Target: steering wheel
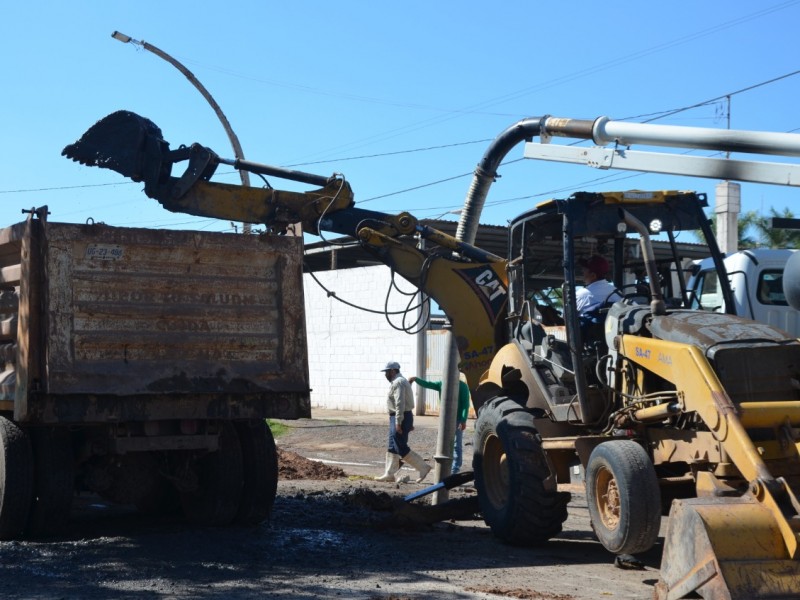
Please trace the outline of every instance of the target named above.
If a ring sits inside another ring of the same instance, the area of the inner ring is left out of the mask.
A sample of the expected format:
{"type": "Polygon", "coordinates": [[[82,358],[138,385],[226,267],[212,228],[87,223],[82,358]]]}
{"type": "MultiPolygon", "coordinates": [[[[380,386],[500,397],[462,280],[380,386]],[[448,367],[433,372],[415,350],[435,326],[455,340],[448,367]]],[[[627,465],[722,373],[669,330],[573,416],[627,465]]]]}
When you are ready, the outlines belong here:
{"type": "Polygon", "coordinates": [[[606,298],[605,304],[609,303],[608,299],[617,294],[621,299],[621,301],[627,304],[637,304],[641,302],[633,302],[637,299],[644,299],[645,303],[649,303],[651,299],[650,289],[642,283],[632,283],[620,287],[616,287],[612,293],[606,298]]]}

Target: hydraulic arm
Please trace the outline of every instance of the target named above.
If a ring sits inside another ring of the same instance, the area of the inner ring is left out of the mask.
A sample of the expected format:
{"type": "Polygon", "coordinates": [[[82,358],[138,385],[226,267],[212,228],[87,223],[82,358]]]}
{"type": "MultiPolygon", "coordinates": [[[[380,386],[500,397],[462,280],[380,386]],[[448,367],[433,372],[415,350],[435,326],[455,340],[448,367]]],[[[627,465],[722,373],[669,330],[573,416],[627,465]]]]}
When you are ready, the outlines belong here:
{"type": "Polygon", "coordinates": [[[364,248],[436,301],[450,318],[463,359],[462,367],[473,387],[495,352],[497,329],[504,324],[508,283],[505,259],[460,241],[440,231],[422,224],[406,211],[396,215],[356,208],[350,185],[340,176],[327,177],[248,161],[223,159],[206,147],[196,144],[171,150],[158,127],[148,119],[127,111],[118,111],[98,121],[77,142],[66,147],[61,154],[83,164],[111,169],[144,185],[145,193],[170,211],[240,222],[266,225],[273,232],[282,233],[299,222],[304,231],[317,234],[323,231],[357,238],[364,248]],[[300,192],[217,183],[210,180],[220,163],[257,174],[273,176],[320,187],[309,191],[300,192]],[[419,250],[412,236],[417,236],[431,243],[432,249],[419,250]],[[184,162],[188,163],[182,175],[172,176],[172,166],[184,162]]]}

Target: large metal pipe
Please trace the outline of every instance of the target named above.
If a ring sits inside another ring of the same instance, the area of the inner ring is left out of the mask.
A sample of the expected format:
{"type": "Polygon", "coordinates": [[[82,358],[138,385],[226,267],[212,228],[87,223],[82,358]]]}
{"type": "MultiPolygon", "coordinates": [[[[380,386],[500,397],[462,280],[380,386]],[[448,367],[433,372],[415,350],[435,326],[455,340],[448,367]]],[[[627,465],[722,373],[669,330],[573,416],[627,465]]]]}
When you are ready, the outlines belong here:
{"type": "Polygon", "coordinates": [[[591,139],[598,146],[616,142],[626,146],[637,144],[693,149],[789,156],[800,156],[800,135],[788,133],[707,128],[620,122],[603,116],[593,120],[546,117],[542,124],[542,136],[546,135],[584,139],[591,139]]]}
{"type": "Polygon", "coordinates": [[[688,127],[618,122],[613,121],[606,117],[600,117],[595,122],[593,128],[593,140],[601,146],[616,141],[624,145],[629,145],[637,143],[664,146],[773,155],[800,156],[800,135],[787,133],[688,127]]]}
{"type": "Polygon", "coordinates": [[[489,189],[497,176],[497,168],[510,150],[520,142],[538,136],[545,138],[552,136],[591,140],[596,144],[603,145],[615,142],[625,145],[639,144],[730,152],[736,152],[791,156],[800,156],[800,135],[787,133],[659,125],[614,121],[605,116],[591,120],[545,116],[527,118],[515,123],[496,137],[475,169],[472,181],[466,197],[456,235],[458,239],[474,244],[480,217],[489,189]]]}

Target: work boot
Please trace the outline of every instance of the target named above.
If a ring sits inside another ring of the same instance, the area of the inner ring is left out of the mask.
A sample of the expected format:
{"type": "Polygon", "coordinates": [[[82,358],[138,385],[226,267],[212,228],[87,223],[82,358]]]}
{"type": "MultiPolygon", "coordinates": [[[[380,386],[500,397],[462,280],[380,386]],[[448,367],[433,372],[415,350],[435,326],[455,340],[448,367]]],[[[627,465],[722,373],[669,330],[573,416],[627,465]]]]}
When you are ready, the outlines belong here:
{"type": "Polygon", "coordinates": [[[395,475],[400,468],[400,457],[394,453],[387,452],[385,458],[385,470],[384,474],[375,478],[376,481],[394,481],[395,475]]]}
{"type": "Polygon", "coordinates": [[[422,457],[412,450],[401,459],[410,465],[410,466],[418,471],[419,476],[416,480],[417,483],[421,483],[430,471],[431,467],[427,465],[422,457]]]}

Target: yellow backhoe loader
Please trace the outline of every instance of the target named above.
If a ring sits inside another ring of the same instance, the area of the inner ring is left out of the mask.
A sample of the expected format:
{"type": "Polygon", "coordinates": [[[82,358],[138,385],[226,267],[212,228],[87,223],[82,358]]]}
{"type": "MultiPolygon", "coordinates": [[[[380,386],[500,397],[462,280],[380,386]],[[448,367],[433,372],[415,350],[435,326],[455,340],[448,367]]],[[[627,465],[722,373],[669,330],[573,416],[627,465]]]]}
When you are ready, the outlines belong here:
{"type": "MultiPolygon", "coordinates": [[[[512,544],[539,544],[559,534],[567,514],[569,495],[558,488],[577,472],[583,473],[592,525],[599,540],[611,553],[636,554],[650,549],[658,539],[662,514],[670,513],[656,598],[771,598],[800,596],[800,502],[800,343],[778,329],[728,314],[691,310],[685,270],[698,251],[686,232],[701,231],[715,260],[725,306],[733,306],[721,256],[705,214],[706,196],[691,192],[580,193],[541,204],[511,222],[508,258],[501,258],[424,226],[410,214],[390,215],[356,208],[346,181],[237,160],[225,160],[198,144],[171,151],[155,124],[130,112],[117,112],[100,121],[63,154],[85,164],[110,168],[145,185],[145,192],[171,211],[266,225],[276,233],[297,222],[308,232],[330,231],[355,237],[363,247],[432,297],[449,316],[478,415],[473,468],[483,517],[497,536],[512,544]],[[590,314],[579,314],[576,291],[584,281],[576,267],[594,254],[606,259],[615,291],[590,314]],[[303,193],[225,185],[209,181],[219,164],[317,185],[319,189],[303,193]],[[181,160],[189,163],[177,178],[171,169],[181,160]],[[426,239],[424,251],[415,244],[418,238],[426,239]]],[[[639,141],[636,129],[604,120],[582,121],[546,117],[519,122],[500,135],[476,171],[464,213],[477,215],[502,156],[520,140],[565,136],[617,142],[613,149],[568,147],[526,148],[526,157],[572,160],[606,168],[630,160],[633,169],[760,181],[796,176],[793,166],[718,159],[693,162],[637,155],[625,146],[639,141]]],[[[691,147],[778,154],[797,152],[800,137],[750,132],[687,132],[679,128],[691,147]]],[[[648,130],[648,140],[659,145],[659,136],[648,130]]]]}

